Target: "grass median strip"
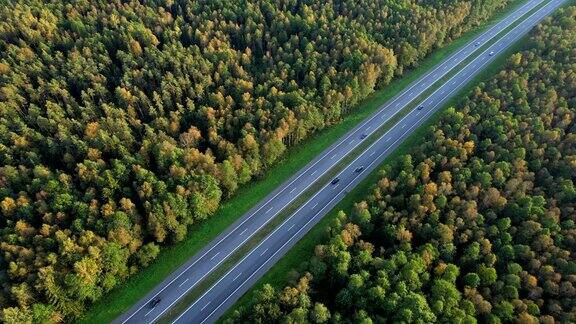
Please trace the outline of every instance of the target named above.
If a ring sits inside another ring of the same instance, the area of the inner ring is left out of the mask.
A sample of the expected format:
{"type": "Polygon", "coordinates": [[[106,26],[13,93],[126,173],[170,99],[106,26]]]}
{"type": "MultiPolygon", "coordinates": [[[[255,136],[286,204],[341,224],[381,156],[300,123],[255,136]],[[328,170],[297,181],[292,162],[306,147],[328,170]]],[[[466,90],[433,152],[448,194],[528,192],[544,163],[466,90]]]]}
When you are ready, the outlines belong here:
{"type": "Polygon", "coordinates": [[[413,147],[417,145],[426,134],[427,129],[432,125],[436,124],[446,108],[455,106],[480,82],[487,80],[498,72],[504,65],[510,55],[522,49],[529,36],[525,36],[506,50],[487,67],[475,77],[463,88],[459,91],[417,129],[388,157],[372,172],[365,178],[339,203],[304,236],[295,246],[260,279],[220,320],[220,323],[240,307],[246,307],[252,299],[255,291],[259,289],[266,283],[270,284],[278,289],[282,289],[286,283],[287,275],[291,270],[302,271],[305,264],[301,261],[310,259],[313,255],[314,247],[326,238],[326,229],[336,218],[340,210],[350,210],[355,203],[365,198],[370,193],[372,186],[380,179],[380,171],[384,166],[392,164],[404,155],[410,153],[413,147]]]}
{"type": "Polygon", "coordinates": [[[247,185],[239,190],[239,194],[223,204],[216,215],[189,229],[189,234],[185,240],[173,246],[163,247],[159,257],[148,267],[133,275],[123,284],[108,293],[106,297],[95,303],[79,322],[84,323],[101,323],[110,322],[137,302],[170,274],[210,242],[237,219],[249,210],[268,194],[316,157],[317,153],[326,149],[347,132],[379,109],[382,104],[391,99],[411,83],[426,73],[439,62],[488,28],[505,15],[526,2],[525,0],[517,0],[480,27],[463,35],[446,46],[436,50],[427,58],[420,63],[419,67],[407,73],[383,89],[376,92],[353,110],[338,124],[320,131],[301,143],[289,149],[281,160],[269,170],[264,177],[247,185]]]}

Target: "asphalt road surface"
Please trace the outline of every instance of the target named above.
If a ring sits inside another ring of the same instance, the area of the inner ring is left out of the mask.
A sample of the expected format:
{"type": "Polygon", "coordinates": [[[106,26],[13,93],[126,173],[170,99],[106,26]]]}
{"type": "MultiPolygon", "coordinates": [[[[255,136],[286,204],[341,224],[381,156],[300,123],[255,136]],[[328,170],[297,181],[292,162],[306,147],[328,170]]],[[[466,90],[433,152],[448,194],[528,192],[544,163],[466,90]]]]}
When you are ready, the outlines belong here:
{"type": "Polygon", "coordinates": [[[193,288],[220,265],[241,246],[325,174],[331,170],[374,132],[410,104],[437,81],[450,72],[470,56],[480,55],[463,67],[458,67],[459,71],[421,102],[389,130],[363,151],[336,176],[341,180],[335,184],[328,182],[267,236],[180,315],[173,323],[210,323],[215,321],[275,263],[356,185],[382,162],[398,145],[439,108],[449,98],[463,87],[500,53],[525,34],[542,19],[567,0],[553,0],[529,16],[513,29],[503,35],[497,35],[545,0],[531,0],[442,62],[431,71],[413,83],[390,101],[385,104],[372,116],[353,129],[268,196],[231,226],[128,311],[116,319],[115,323],[154,323],[193,288]],[[490,40],[497,40],[488,48],[481,48],[490,40]]]}

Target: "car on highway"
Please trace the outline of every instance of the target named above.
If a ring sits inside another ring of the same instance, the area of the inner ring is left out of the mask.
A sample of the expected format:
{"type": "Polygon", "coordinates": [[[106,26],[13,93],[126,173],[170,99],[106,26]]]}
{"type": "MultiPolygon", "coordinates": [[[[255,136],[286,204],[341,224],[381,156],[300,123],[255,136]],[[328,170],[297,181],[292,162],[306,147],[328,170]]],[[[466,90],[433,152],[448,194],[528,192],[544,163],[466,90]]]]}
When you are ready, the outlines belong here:
{"type": "Polygon", "coordinates": [[[332,185],[337,184],[340,180],[340,178],[336,178],[332,180],[331,183],[332,185]]]}
{"type": "Polygon", "coordinates": [[[364,166],[359,166],[361,167],[357,167],[355,170],[356,173],[359,173],[363,171],[364,170],[364,166]]]}
{"type": "Polygon", "coordinates": [[[491,56],[492,56],[496,53],[493,51],[492,51],[488,54],[491,56]]]}
{"type": "Polygon", "coordinates": [[[156,306],[160,303],[161,299],[160,297],[158,297],[154,298],[149,304],[150,308],[154,308],[156,306]]]}
{"type": "Polygon", "coordinates": [[[363,139],[365,139],[367,136],[367,134],[362,134],[360,138],[363,139]]]}
{"type": "Polygon", "coordinates": [[[420,110],[424,109],[424,107],[425,106],[421,105],[420,106],[419,105],[417,109],[420,110]]]}
{"type": "Polygon", "coordinates": [[[480,42],[477,42],[474,44],[477,48],[480,44],[480,42]]]}

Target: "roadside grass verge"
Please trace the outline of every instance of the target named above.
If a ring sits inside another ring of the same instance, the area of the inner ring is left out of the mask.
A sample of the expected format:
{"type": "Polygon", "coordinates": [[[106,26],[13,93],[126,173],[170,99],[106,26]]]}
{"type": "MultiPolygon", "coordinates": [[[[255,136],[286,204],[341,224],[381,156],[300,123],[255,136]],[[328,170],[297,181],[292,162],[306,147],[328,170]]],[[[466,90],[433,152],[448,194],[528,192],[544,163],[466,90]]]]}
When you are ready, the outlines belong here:
{"type": "Polygon", "coordinates": [[[221,318],[218,322],[222,323],[226,318],[230,317],[235,310],[249,306],[257,290],[261,289],[264,284],[268,283],[276,289],[282,289],[288,283],[288,274],[294,270],[301,274],[305,269],[306,261],[313,257],[315,246],[324,242],[328,239],[328,228],[335,220],[339,211],[349,212],[354,204],[361,201],[371,193],[373,187],[380,178],[381,171],[384,166],[394,164],[403,156],[410,153],[412,149],[421,143],[426,136],[430,126],[437,124],[446,109],[450,107],[457,107],[470,92],[482,82],[489,80],[503,68],[511,55],[525,48],[530,35],[526,35],[497,57],[494,61],[475,77],[463,88],[454,95],[422,125],[418,128],[401,144],[372,172],[361,182],[339,203],[325,216],[281,259],[245,294],[221,318]]]}
{"type": "MultiPolygon", "coordinates": [[[[414,69],[407,72],[384,88],[377,91],[352,110],[339,123],[323,129],[299,144],[288,149],[280,160],[266,172],[264,176],[240,188],[235,196],[223,203],[216,214],[199,224],[192,226],[185,240],[175,245],[162,247],[161,252],[156,260],[149,266],[133,275],[93,305],[78,322],[83,323],[109,323],[140,300],[164,279],[216,237],[236,220],[249,210],[268,194],[316,157],[318,153],[326,149],[347,132],[373,113],[407,86],[427,72],[446,57],[490,27],[504,16],[526,2],[526,0],[516,0],[505,9],[499,12],[480,26],[464,34],[444,47],[435,50],[414,69]]],[[[323,219],[306,237],[318,228],[324,228],[331,214],[323,219]]],[[[371,174],[357,188],[365,187],[364,184],[377,179],[377,174],[371,174]]],[[[348,201],[353,197],[352,192],[340,204],[348,201]]],[[[358,195],[356,200],[364,196],[358,195]]],[[[337,206],[336,211],[343,208],[337,206]]],[[[311,249],[316,243],[312,242],[311,249]]]]}

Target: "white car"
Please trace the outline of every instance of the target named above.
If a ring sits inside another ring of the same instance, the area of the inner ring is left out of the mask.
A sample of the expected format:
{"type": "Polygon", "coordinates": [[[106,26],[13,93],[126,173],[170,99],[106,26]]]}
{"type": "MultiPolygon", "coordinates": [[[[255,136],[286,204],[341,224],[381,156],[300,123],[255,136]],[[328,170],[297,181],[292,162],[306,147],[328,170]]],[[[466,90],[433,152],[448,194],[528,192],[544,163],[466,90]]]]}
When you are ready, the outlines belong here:
{"type": "Polygon", "coordinates": [[[476,42],[475,45],[477,48],[480,44],[480,42],[476,42]]]}
{"type": "Polygon", "coordinates": [[[488,54],[491,56],[492,56],[496,53],[493,51],[492,51],[488,54]]]}

